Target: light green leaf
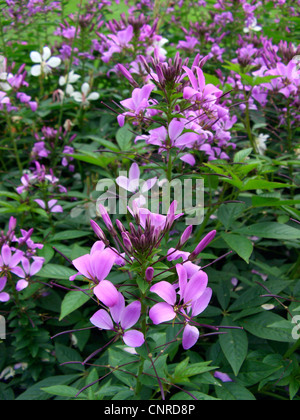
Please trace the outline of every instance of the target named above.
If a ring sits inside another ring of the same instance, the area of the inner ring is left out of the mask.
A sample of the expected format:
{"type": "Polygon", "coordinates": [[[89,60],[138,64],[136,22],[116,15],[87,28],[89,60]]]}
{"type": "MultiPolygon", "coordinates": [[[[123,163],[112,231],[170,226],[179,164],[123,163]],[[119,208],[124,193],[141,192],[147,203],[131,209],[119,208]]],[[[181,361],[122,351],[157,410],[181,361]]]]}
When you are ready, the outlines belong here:
{"type": "Polygon", "coordinates": [[[249,263],[249,259],[253,251],[253,245],[252,243],[247,237],[232,233],[226,233],[222,232],[221,235],[224,240],[229,246],[231,248],[243,259],[248,263],[249,263]]]}
{"type": "Polygon", "coordinates": [[[74,311],[79,308],[83,305],[90,299],[89,295],[86,294],[78,290],[74,291],[71,291],[66,294],[62,302],[61,308],[61,312],[59,320],[61,321],[61,320],[74,311]]]}

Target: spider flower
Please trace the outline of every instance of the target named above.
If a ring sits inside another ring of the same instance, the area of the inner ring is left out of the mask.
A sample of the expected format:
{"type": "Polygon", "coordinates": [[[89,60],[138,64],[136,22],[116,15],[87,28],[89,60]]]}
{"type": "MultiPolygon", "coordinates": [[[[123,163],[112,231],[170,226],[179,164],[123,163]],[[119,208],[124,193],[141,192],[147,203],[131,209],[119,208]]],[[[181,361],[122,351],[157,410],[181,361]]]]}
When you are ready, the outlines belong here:
{"type": "Polygon", "coordinates": [[[31,69],[31,75],[35,76],[39,76],[42,74],[49,75],[52,71],[52,69],[58,67],[61,63],[61,59],[57,57],[51,57],[51,51],[49,47],[45,46],[41,55],[38,51],[33,51],[30,53],[30,57],[33,62],[36,63],[31,69]]]}
{"type": "Polygon", "coordinates": [[[182,264],[177,264],[176,267],[178,278],[179,293],[180,298],[178,303],[177,300],[176,286],[172,285],[166,281],[162,281],[155,284],[150,288],[150,291],[156,294],[164,300],[164,302],[160,302],[156,304],[150,309],[149,314],[150,318],[155,325],[172,320],[178,315],[186,310],[190,310],[191,306],[202,296],[206,289],[208,281],[206,273],[200,270],[193,274],[190,280],[188,282],[187,272],[182,264]]]}
{"type": "Polygon", "coordinates": [[[117,304],[110,308],[111,317],[106,310],[102,309],[98,310],[91,318],[90,320],[92,324],[101,329],[113,331],[116,333],[116,339],[121,337],[126,345],[133,348],[142,346],[145,340],[143,333],[137,330],[131,329],[139,320],[141,313],[141,303],[138,301],[134,301],[125,307],[125,301],[122,294],[118,292],[118,300],[117,304]]]}

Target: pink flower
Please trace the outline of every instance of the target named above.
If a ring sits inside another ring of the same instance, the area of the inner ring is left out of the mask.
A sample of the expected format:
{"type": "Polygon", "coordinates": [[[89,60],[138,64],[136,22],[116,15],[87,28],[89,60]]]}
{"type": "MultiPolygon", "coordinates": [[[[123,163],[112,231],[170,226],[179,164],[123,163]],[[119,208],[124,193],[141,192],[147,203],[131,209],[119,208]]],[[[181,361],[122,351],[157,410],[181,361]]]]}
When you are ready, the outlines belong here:
{"type": "Polygon", "coordinates": [[[187,120],[178,120],[174,118],[170,123],[168,127],[168,130],[163,126],[149,131],[150,135],[145,137],[146,136],[140,136],[136,138],[136,140],[145,139],[148,144],[152,144],[157,145],[163,148],[167,145],[168,141],[172,147],[176,147],[181,148],[188,147],[197,141],[199,135],[196,133],[188,131],[189,132],[183,133],[183,132],[186,127],[187,120]]]}
{"type": "Polygon", "coordinates": [[[38,273],[41,269],[44,263],[44,258],[40,257],[36,257],[32,263],[31,265],[26,257],[22,259],[23,272],[21,276],[20,273],[16,274],[22,278],[17,282],[16,289],[18,291],[20,291],[28,287],[31,277],[38,273]]]}
{"type": "Polygon", "coordinates": [[[150,106],[149,97],[152,91],[156,86],[152,84],[148,84],[140,88],[134,89],[132,93],[132,97],[124,100],[120,102],[123,107],[129,110],[118,116],[118,122],[121,127],[124,125],[125,120],[125,116],[132,117],[138,119],[143,119],[145,110],[150,106]]]}
{"type": "Polygon", "coordinates": [[[155,293],[165,301],[157,304],[152,307],[149,312],[149,315],[154,324],[159,324],[163,322],[172,320],[185,309],[191,307],[192,303],[201,297],[206,288],[208,280],[206,273],[202,271],[199,271],[194,274],[188,282],[187,279],[187,273],[183,265],[177,264],[176,269],[178,274],[179,286],[179,294],[180,298],[177,304],[177,295],[175,287],[169,283],[165,281],[158,282],[150,288],[151,292],[155,293]]]}
{"type": "Polygon", "coordinates": [[[200,102],[204,103],[205,101],[212,106],[216,101],[222,94],[222,91],[214,86],[215,85],[209,84],[205,85],[205,78],[203,73],[200,67],[195,67],[197,75],[197,79],[192,70],[185,66],[183,66],[191,83],[192,87],[185,87],[183,91],[183,98],[195,102],[200,102]]]}
{"type": "Polygon", "coordinates": [[[1,277],[0,280],[0,302],[7,302],[10,298],[9,294],[3,291],[6,285],[7,279],[7,277],[1,277]]]}
{"type": "Polygon", "coordinates": [[[45,210],[48,209],[50,213],[58,213],[63,212],[63,208],[59,205],[56,205],[57,201],[56,199],[49,200],[46,207],[46,203],[43,200],[39,199],[35,199],[34,201],[41,207],[45,210]]]}
{"type": "Polygon", "coordinates": [[[11,249],[8,244],[4,244],[2,247],[1,251],[0,262],[0,272],[5,274],[9,272],[11,272],[17,275],[22,274],[22,270],[18,265],[23,257],[24,254],[23,251],[17,250],[13,255],[11,249]]]}
{"type": "Polygon", "coordinates": [[[151,308],[149,312],[149,317],[155,325],[171,320],[180,315],[184,317],[184,328],[182,340],[184,350],[191,348],[197,341],[199,337],[199,331],[195,326],[190,325],[192,318],[203,312],[207,307],[210,301],[212,294],[212,290],[207,287],[208,278],[205,272],[199,271],[194,274],[189,281],[187,271],[182,264],[177,264],[176,268],[178,275],[178,285],[174,286],[165,281],[161,281],[150,288],[151,292],[155,293],[162,298],[165,302],[158,303],[151,308]],[[178,287],[179,301],[177,304],[177,296],[176,289],[178,287]]]}
{"type": "Polygon", "coordinates": [[[73,264],[78,271],[76,275],[69,277],[72,282],[78,275],[82,275],[97,285],[107,277],[111,270],[114,264],[121,265],[124,263],[123,259],[116,254],[112,249],[106,248],[105,249],[105,245],[102,241],[98,241],[92,246],[90,254],[86,254],[72,261],[73,264]]]}
{"type": "Polygon", "coordinates": [[[129,329],[138,322],[141,314],[141,304],[138,300],[131,303],[126,307],[124,298],[122,294],[118,292],[118,300],[117,304],[110,308],[111,317],[105,309],[101,309],[92,316],[90,320],[92,324],[101,329],[114,331],[118,337],[122,337],[125,344],[130,347],[140,347],[144,342],[144,336],[141,331],[129,329]]]}

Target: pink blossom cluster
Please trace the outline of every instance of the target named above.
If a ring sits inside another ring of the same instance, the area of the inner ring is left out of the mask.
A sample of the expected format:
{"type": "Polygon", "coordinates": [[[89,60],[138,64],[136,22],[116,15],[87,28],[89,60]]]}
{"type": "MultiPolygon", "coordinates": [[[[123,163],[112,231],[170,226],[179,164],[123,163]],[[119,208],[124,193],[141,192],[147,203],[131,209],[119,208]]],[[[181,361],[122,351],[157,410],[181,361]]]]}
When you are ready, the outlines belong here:
{"type": "Polygon", "coordinates": [[[14,112],[18,111],[23,105],[28,108],[33,112],[37,110],[38,105],[36,101],[32,100],[31,96],[24,92],[23,91],[23,87],[28,87],[29,85],[25,80],[27,73],[25,70],[25,64],[23,64],[15,74],[12,74],[13,68],[15,66],[7,67],[7,58],[3,56],[0,56],[0,111],[5,110],[8,112],[14,112]]]}
{"type": "Polygon", "coordinates": [[[31,238],[34,229],[27,230],[21,229],[21,236],[17,237],[15,231],[17,224],[17,220],[12,216],[9,221],[8,229],[5,234],[2,230],[0,233],[0,244],[1,248],[0,257],[0,302],[7,302],[10,298],[10,294],[3,290],[9,285],[14,287],[15,291],[19,292],[26,288],[32,280],[32,279],[41,269],[44,263],[44,258],[37,255],[37,250],[43,248],[43,244],[35,243],[31,238]],[[19,280],[15,280],[14,276],[18,276],[19,280]]]}
{"type": "Polygon", "coordinates": [[[79,275],[84,277],[90,284],[94,294],[102,307],[90,319],[91,323],[100,329],[114,332],[114,340],[121,338],[128,347],[140,347],[145,341],[145,328],[139,327],[143,307],[145,312],[145,303],[143,299],[131,300],[126,306],[126,284],[116,285],[107,278],[115,265],[120,267],[131,266],[147,261],[147,266],[142,270],[144,283],[151,286],[149,290],[150,294],[156,294],[162,301],[152,305],[149,311],[149,317],[154,325],[171,321],[176,318],[182,325],[183,334],[182,339],[183,347],[187,349],[195,345],[199,337],[199,333],[194,318],[206,309],[211,299],[212,293],[211,289],[207,286],[208,278],[205,272],[194,262],[205,247],[214,239],[216,231],[212,231],[204,237],[191,253],[182,251],[192,232],[192,226],[188,226],[180,237],[176,248],[171,248],[163,258],[170,262],[177,262],[170,270],[174,268],[177,274],[177,280],[173,283],[166,281],[156,281],[155,266],[154,255],[161,261],[157,255],[160,242],[171,229],[175,220],[183,214],[176,212],[177,204],[175,200],[171,205],[166,216],[151,212],[147,209],[140,207],[134,202],[131,211],[137,225],[131,223],[128,231],[118,219],[115,228],[105,208],[101,204],[99,208],[103,221],[110,235],[115,241],[117,248],[112,247],[104,232],[96,222],[91,219],[91,226],[99,239],[93,246],[90,253],[73,260],[73,265],[78,271],[75,275],[70,277],[71,282],[79,275]],[[124,291],[120,292],[120,287],[124,287],[124,291]],[[183,263],[178,262],[181,258],[183,263]]]}
{"type": "MultiPolygon", "coordinates": [[[[126,111],[118,115],[118,122],[122,126],[127,118],[135,125],[149,126],[153,121],[153,117],[159,114],[163,117],[163,111],[159,111],[159,102],[155,99],[150,99],[150,95],[158,88],[166,90],[171,83],[177,83],[177,91],[182,93],[181,103],[176,105],[172,114],[172,120],[167,126],[163,125],[150,129],[148,133],[136,137],[136,141],[143,140],[148,144],[159,146],[159,152],[175,147],[181,151],[187,150],[190,152],[183,156],[183,160],[192,165],[196,164],[192,153],[199,150],[205,154],[210,161],[218,158],[225,159],[229,158],[225,150],[230,146],[235,148],[235,144],[230,141],[231,137],[230,130],[236,121],[236,117],[230,115],[229,108],[220,102],[223,95],[222,90],[210,83],[206,83],[204,74],[201,67],[208,57],[201,61],[198,55],[190,69],[187,65],[180,65],[180,59],[177,53],[174,63],[174,68],[178,67],[171,76],[173,66],[169,63],[160,63],[158,59],[154,62],[155,71],[148,68],[149,74],[149,83],[140,88],[135,88],[132,93],[132,97],[119,102],[126,111]]],[[[131,82],[131,76],[122,65],[118,65],[125,77],[131,82]]],[[[147,66],[145,59],[143,64],[147,66]]]]}

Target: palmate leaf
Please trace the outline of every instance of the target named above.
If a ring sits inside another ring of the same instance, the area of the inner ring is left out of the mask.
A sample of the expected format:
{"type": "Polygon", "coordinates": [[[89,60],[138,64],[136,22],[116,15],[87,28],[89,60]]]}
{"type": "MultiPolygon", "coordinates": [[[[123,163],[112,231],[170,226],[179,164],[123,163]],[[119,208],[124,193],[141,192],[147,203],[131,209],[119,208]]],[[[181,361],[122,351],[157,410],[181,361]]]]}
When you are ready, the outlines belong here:
{"type": "MultiPolygon", "coordinates": [[[[248,348],[248,339],[247,335],[245,331],[241,329],[231,328],[233,329],[221,330],[227,333],[219,336],[219,342],[222,350],[225,356],[232,368],[235,375],[237,376],[242,365],[247,356],[248,348]]],[[[239,324],[235,323],[230,316],[224,317],[221,325],[225,326],[234,327],[240,327],[239,324]]]]}

